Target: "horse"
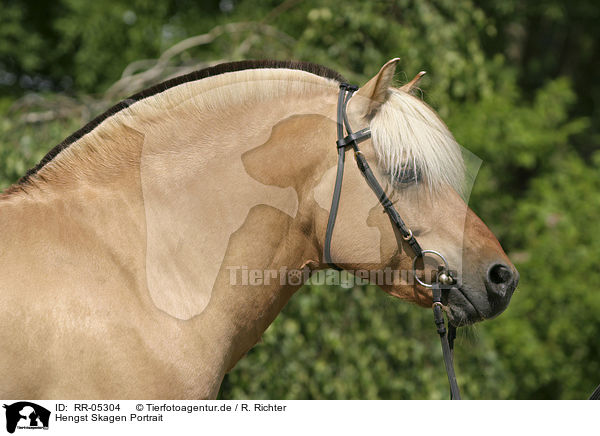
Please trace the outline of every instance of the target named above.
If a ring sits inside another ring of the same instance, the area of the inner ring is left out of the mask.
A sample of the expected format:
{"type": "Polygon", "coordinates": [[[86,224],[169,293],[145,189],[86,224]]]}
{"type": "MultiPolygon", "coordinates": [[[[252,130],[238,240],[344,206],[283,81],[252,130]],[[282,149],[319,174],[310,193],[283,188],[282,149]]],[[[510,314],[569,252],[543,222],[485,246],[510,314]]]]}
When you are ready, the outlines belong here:
{"type": "MultiPolygon", "coordinates": [[[[124,100],[66,139],[0,196],[0,272],[0,344],[0,392],[4,398],[55,399],[215,399],[224,376],[251,349],[303,282],[297,271],[315,274],[332,266],[322,257],[336,170],[336,105],[342,75],[320,65],[288,61],[244,61],[218,65],[170,80],[124,100]]],[[[347,117],[352,126],[372,131],[360,150],[421,246],[442,253],[462,285],[444,295],[443,308],[452,325],[465,325],[495,317],[507,307],[518,281],[518,273],[494,235],[463,200],[465,164],[459,145],[435,111],[411,93],[419,77],[401,87],[393,86],[397,59],[392,59],[348,101],[347,117]]],[[[336,224],[331,243],[331,263],[350,271],[412,271],[413,255],[406,239],[399,237],[358,169],[351,165],[345,170],[336,224]]],[[[411,278],[425,271],[377,283],[386,293],[424,307],[432,306],[432,290],[411,278]]],[[[421,266],[429,272],[437,265],[421,266]]]]}

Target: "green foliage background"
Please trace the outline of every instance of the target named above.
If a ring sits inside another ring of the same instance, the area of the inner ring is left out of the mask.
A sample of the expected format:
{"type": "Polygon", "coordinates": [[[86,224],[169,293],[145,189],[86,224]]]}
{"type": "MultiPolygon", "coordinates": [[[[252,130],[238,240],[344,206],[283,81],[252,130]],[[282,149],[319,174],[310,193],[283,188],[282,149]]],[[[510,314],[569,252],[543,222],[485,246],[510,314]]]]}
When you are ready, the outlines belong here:
{"type": "MultiPolygon", "coordinates": [[[[36,0],[0,0],[0,187],[11,185],[50,149],[111,102],[102,96],[132,61],[156,58],[179,41],[223,25],[245,22],[277,29],[279,36],[250,29],[224,32],[209,43],[191,48],[168,62],[181,66],[210,61],[249,58],[292,58],[321,63],[337,70],[357,83],[363,83],[391,57],[402,57],[400,79],[404,82],[421,69],[429,72],[421,84],[424,99],[438,110],[461,144],[484,160],[469,204],[493,230],[521,272],[521,282],[508,310],[500,317],[459,333],[456,371],[466,398],[586,398],[600,381],[600,294],[596,286],[600,281],[600,138],[598,130],[600,89],[598,81],[600,6],[594,0],[496,1],[447,0],[395,1],[326,0],[229,0],[197,2],[190,0],[105,0],[101,2],[58,0],[50,4],[36,0]]],[[[220,398],[447,398],[447,389],[441,354],[429,311],[396,301],[372,286],[347,288],[310,285],[302,288],[248,356],[225,378],[220,398]]]]}

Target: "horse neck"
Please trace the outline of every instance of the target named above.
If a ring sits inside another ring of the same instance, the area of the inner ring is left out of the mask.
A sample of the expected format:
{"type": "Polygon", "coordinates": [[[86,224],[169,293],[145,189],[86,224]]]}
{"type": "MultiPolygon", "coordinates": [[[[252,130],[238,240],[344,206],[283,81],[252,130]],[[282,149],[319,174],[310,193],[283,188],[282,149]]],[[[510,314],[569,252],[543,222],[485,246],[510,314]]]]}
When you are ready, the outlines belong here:
{"type": "Polygon", "coordinates": [[[90,135],[61,153],[56,162],[41,170],[37,185],[25,186],[28,193],[21,201],[29,205],[28,216],[38,216],[41,209],[51,210],[57,227],[61,225],[61,213],[68,211],[70,217],[65,226],[93,229],[100,240],[88,247],[98,257],[111,257],[119,270],[127,269],[130,278],[116,299],[132,294],[149,310],[175,320],[198,337],[200,363],[219,366],[223,371],[234,365],[260,337],[300,285],[299,279],[288,280],[288,272],[320,259],[320,250],[315,243],[313,181],[336,161],[334,157],[336,86],[320,87],[314,94],[279,96],[254,104],[234,105],[200,113],[187,103],[172,107],[167,115],[156,114],[150,118],[137,115],[133,111],[109,120],[90,135]]]}

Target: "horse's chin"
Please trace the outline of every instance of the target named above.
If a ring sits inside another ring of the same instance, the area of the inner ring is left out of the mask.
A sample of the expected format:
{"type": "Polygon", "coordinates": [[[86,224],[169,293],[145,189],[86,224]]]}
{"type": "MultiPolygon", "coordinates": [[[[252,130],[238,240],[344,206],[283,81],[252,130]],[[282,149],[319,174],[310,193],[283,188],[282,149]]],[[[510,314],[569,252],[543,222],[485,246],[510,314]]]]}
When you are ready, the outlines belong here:
{"type": "Polygon", "coordinates": [[[446,313],[448,318],[449,323],[456,327],[460,327],[474,324],[483,320],[488,319],[482,316],[472,308],[461,306],[449,305],[444,307],[446,313]]]}
{"type": "Polygon", "coordinates": [[[468,325],[494,318],[501,314],[507,307],[512,295],[512,290],[505,296],[501,299],[490,297],[485,285],[478,289],[464,285],[459,288],[453,288],[448,294],[443,304],[450,323],[457,327],[468,325]]]}

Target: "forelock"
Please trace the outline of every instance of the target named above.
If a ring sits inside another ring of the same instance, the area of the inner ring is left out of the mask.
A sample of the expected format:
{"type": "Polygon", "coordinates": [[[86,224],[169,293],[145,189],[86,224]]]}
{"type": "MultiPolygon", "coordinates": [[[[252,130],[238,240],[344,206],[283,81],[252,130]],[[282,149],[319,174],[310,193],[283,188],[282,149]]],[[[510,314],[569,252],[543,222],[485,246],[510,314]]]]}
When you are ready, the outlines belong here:
{"type": "Polygon", "coordinates": [[[431,191],[435,191],[444,186],[450,185],[460,194],[463,190],[465,167],[460,147],[444,123],[432,109],[422,101],[411,95],[398,89],[390,89],[389,99],[380,107],[370,123],[372,139],[380,168],[390,175],[391,180],[407,171],[417,171],[417,183],[426,183],[431,191]]]}

